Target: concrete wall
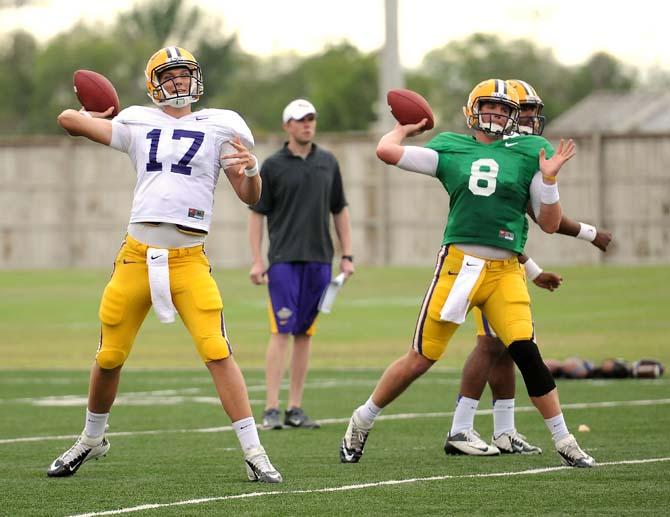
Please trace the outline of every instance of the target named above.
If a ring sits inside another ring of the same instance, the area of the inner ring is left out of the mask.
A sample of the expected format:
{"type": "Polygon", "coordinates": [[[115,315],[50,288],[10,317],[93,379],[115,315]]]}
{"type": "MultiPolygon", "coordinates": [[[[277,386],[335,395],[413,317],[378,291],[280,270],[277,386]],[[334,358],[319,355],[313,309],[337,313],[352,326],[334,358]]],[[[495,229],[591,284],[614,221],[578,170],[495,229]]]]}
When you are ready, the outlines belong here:
{"type": "MultiPolygon", "coordinates": [[[[123,236],[129,215],[135,177],[127,155],[80,139],[62,137],[0,142],[0,269],[21,269],[75,267],[110,267],[123,236]]],[[[560,183],[561,201],[566,215],[611,230],[616,238],[605,255],[586,242],[563,236],[546,235],[532,225],[527,251],[539,264],[640,263],[670,263],[670,174],[665,168],[670,161],[670,134],[655,135],[595,136],[578,139],[578,154],[562,169],[560,183]]],[[[341,165],[352,218],[354,248],[357,264],[431,264],[440,244],[448,209],[449,197],[435,179],[386,167],[375,157],[376,139],[369,135],[320,135],[317,141],[336,155],[341,165]]],[[[206,248],[214,266],[244,266],[249,264],[246,224],[248,209],[236,198],[223,173],[216,195],[215,215],[206,248]]],[[[255,152],[261,160],[282,145],[281,134],[258,141],[255,152]]]]}

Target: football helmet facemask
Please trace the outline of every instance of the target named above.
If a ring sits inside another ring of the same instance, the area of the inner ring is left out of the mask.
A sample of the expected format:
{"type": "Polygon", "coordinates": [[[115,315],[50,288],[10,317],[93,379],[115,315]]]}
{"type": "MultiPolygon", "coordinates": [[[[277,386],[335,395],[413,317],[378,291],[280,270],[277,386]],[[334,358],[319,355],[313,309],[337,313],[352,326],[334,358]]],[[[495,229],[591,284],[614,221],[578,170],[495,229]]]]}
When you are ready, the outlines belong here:
{"type": "Polygon", "coordinates": [[[468,98],[467,105],[462,108],[466,119],[467,126],[474,130],[479,130],[489,135],[495,136],[508,135],[515,131],[519,112],[519,98],[515,89],[504,80],[496,79],[489,79],[478,83],[471,92],[468,98]],[[510,114],[507,116],[501,115],[507,119],[503,125],[498,124],[492,120],[488,121],[484,121],[482,117],[487,112],[481,112],[480,109],[481,104],[487,102],[504,104],[510,108],[510,114]]]}
{"type": "Polygon", "coordinates": [[[533,115],[519,115],[518,124],[518,132],[522,134],[541,135],[543,132],[545,124],[545,118],[542,114],[543,107],[543,103],[536,91],[529,83],[519,80],[507,80],[507,83],[515,89],[519,97],[520,111],[531,109],[534,111],[533,115]]]}
{"type": "Polygon", "coordinates": [[[148,61],[145,72],[147,92],[152,101],[159,106],[169,105],[174,107],[181,108],[199,100],[204,91],[201,68],[193,55],[188,51],[182,48],[173,46],[164,48],[156,52],[148,61]],[[186,68],[190,71],[189,80],[189,85],[186,92],[178,92],[174,77],[161,82],[160,78],[162,73],[171,68],[186,68]],[[164,86],[171,84],[169,90],[164,86]]]}

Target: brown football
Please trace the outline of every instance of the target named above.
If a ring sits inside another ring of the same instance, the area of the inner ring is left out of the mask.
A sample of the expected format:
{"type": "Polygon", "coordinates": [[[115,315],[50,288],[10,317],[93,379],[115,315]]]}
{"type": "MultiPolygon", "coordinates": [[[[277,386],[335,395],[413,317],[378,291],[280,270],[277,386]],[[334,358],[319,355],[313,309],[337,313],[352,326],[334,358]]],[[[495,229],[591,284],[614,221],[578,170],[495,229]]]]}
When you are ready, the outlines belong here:
{"type": "Polygon", "coordinates": [[[104,112],[112,105],[114,109],[112,116],[116,116],[119,112],[120,106],[118,95],[112,83],[104,76],[96,72],[88,70],[78,70],[73,74],[74,90],[81,104],[87,111],[96,112],[104,112]]]}
{"type": "Polygon", "coordinates": [[[391,109],[392,114],[398,122],[403,125],[419,123],[424,118],[428,119],[426,124],[423,129],[428,131],[434,127],[434,116],[429,104],[421,95],[411,90],[405,89],[390,89],[387,94],[387,102],[391,109]]]}

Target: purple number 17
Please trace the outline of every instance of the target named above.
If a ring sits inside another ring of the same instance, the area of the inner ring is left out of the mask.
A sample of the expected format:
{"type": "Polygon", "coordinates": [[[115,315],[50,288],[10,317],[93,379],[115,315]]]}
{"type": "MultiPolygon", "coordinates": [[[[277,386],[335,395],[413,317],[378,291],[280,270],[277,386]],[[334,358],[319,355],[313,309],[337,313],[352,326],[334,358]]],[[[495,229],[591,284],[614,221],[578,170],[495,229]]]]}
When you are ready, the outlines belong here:
{"type": "MultiPolygon", "coordinates": [[[[192,170],[188,165],[199,149],[204,139],[204,132],[175,129],[172,135],[172,140],[179,140],[183,138],[194,139],[190,147],[178,162],[171,164],[171,172],[186,175],[190,175],[192,170]]],[[[161,133],[161,129],[154,129],[147,133],[146,138],[150,141],[149,160],[146,165],[147,172],[153,172],[162,171],[162,163],[157,161],[157,153],[159,141],[161,133]]]]}

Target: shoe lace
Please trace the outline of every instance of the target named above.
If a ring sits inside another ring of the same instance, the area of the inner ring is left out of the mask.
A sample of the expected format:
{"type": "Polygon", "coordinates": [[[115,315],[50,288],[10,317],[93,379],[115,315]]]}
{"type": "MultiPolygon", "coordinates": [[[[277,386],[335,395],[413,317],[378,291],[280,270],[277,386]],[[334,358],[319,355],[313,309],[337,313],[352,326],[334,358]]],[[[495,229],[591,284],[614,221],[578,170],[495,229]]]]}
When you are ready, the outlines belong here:
{"type": "Polygon", "coordinates": [[[61,457],[62,461],[67,464],[89,451],[92,447],[88,445],[83,442],[81,437],[79,437],[73,446],[64,453],[61,457]]]}
{"type": "Polygon", "coordinates": [[[564,446],[561,451],[563,453],[572,459],[587,458],[587,454],[580,448],[577,442],[573,439],[564,446]]]}
{"type": "Polygon", "coordinates": [[[253,464],[256,469],[262,472],[271,472],[275,470],[268,457],[266,453],[260,453],[248,459],[249,462],[253,464]]]}
{"type": "Polygon", "coordinates": [[[510,439],[512,442],[516,442],[517,444],[525,446],[529,445],[528,441],[527,443],[527,438],[516,430],[509,434],[510,435],[510,439]]]}
{"type": "Polygon", "coordinates": [[[351,448],[359,452],[363,447],[369,433],[369,429],[366,429],[361,426],[357,425],[356,422],[353,422],[352,429],[351,444],[351,448]]]}
{"type": "Polygon", "coordinates": [[[480,442],[484,443],[482,439],[481,440],[481,435],[473,428],[470,429],[466,431],[465,430],[465,434],[467,441],[472,442],[476,442],[476,443],[480,442]]]}

